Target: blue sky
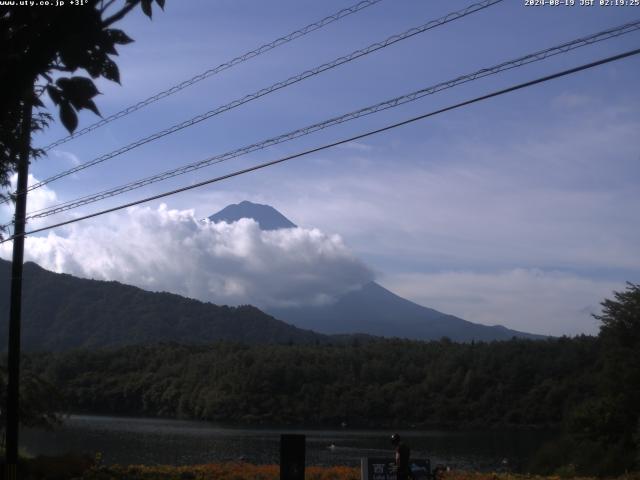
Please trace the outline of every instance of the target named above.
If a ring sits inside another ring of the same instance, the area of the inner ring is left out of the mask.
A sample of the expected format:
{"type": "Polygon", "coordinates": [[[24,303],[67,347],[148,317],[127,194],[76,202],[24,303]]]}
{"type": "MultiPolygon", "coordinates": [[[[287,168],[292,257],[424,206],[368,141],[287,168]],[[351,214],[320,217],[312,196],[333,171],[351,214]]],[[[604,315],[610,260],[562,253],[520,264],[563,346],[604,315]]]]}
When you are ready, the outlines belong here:
{"type": "MultiPolygon", "coordinates": [[[[452,112],[292,162],[149,204],[154,212],[163,202],[169,211],[192,209],[194,218],[204,218],[228,204],[246,200],[271,204],[301,227],[340,237],[341,247],[367,266],[379,283],[414,301],[473,321],[547,334],[596,333],[598,324],[590,317],[604,297],[640,278],[640,227],[637,218],[640,172],[640,58],[634,57],[452,112]]],[[[464,74],[639,18],[639,7],[525,7],[523,1],[506,0],[490,8],[422,34],[292,86],[48,186],[32,197],[29,209],[74,198],[242,146],[464,74]]],[[[100,81],[97,105],[106,115],[351,4],[346,1],[168,1],[165,12],[156,11],[151,22],[138,11],[118,25],[137,41],[120,49],[121,86],[100,81]]],[[[211,78],[99,130],[56,148],[49,157],[32,164],[31,172],[38,180],[315,66],[471,4],[456,0],[385,0],[378,4],[211,78]]],[[[627,35],[433,95],[413,103],[80,209],[77,213],[88,213],[353,135],[523,81],[640,46],[640,32],[627,35]]],[[[79,226],[43,237],[31,256],[35,261],[73,255],[71,244],[62,249],[54,239],[80,233],[79,226]]],[[[50,268],[93,276],[74,262],[41,262],[50,268]]],[[[116,215],[87,222],[87,229],[98,227],[131,224],[116,215]]],[[[65,134],[58,124],[35,139],[43,146],[65,134]]],[[[148,286],[144,281],[114,273],[113,277],[148,286]]],[[[97,119],[83,111],[81,127],[97,119]]],[[[123,233],[119,241],[126,243],[135,233],[123,233]]],[[[189,289],[161,285],[188,295],[189,289]]],[[[93,230],[96,243],[104,236],[93,230]]]]}

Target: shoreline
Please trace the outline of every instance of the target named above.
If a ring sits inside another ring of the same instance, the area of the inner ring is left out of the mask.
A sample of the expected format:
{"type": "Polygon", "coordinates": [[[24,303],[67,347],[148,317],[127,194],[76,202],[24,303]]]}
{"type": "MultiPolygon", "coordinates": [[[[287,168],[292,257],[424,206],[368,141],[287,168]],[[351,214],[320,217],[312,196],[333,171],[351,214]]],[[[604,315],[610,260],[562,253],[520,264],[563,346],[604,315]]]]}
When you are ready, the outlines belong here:
{"type": "Polygon", "coordinates": [[[463,431],[558,431],[562,429],[560,424],[492,424],[486,425],[478,423],[452,423],[396,424],[386,423],[376,424],[372,423],[367,425],[356,423],[344,425],[336,424],[322,424],[312,423],[304,425],[294,422],[278,424],[258,421],[234,422],[227,423],[204,419],[164,416],[146,416],[134,414],[106,413],[99,413],[78,411],[74,412],[59,413],[62,420],[69,418],[96,418],[120,420],[159,421],[172,421],[189,423],[206,424],[212,428],[225,429],[265,430],[302,431],[349,431],[354,432],[361,431],[365,432],[386,430],[393,431],[399,430],[404,431],[443,431],[453,433],[463,431]]]}
{"type": "MultiPolygon", "coordinates": [[[[277,464],[260,465],[244,462],[227,462],[196,465],[177,466],[157,465],[101,465],[99,457],[62,456],[64,457],[41,457],[24,460],[23,467],[27,468],[26,478],[38,478],[43,473],[61,475],[61,478],[74,478],[78,480],[207,480],[280,480],[280,470],[277,464]]],[[[465,470],[452,470],[441,474],[437,480],[554,480],[567,479],[596,480],[596,477],[580,477],[561,472],[548,476],[502,472],[492,472],[482,473],[465,470]]],[[[360,468],[344,466],[307,466],[305,470],[305,480],[360,480],[360,468]]],[[[640,472],[632,472],[618,477],[609,477],[618,480],[640,480],[640,472]]]]}

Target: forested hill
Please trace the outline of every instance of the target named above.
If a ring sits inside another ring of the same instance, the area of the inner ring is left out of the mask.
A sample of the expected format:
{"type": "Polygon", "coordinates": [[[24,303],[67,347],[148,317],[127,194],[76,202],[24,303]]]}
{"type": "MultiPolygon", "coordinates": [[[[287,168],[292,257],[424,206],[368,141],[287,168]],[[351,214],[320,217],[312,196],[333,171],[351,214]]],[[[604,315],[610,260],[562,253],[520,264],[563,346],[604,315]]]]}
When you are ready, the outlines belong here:
{"type": "MultiPolygon", "coordinates": [[[[294,327],[276,319],[251,306],[231,307],[214,305],[168,293],[154,293],[120,283],[82,279],[69,275],[50,272],[29,261],[24,267],[22,335],[22,346],[26,351],[43,350],[57,351],[75,348],[97,348],[173,341],[188,344],[202,344],[222,340],[251,343],[324,343],[329,341],[329,337],[294,327]]],[[[11,263],[0,259],[0,342],[6,348],[10,271],[11,263]]]]}
{"type": "Polygon", "coordinates": [[[327,345],[246,345],[222,343],[208,346],[183,346],[175,344],[127,347],[116,350],[30,355],[24,362],[25,368],[38,372],[62,390],[71,411],[123,415],[134,415],[202,419],[234,423],[312,425],[334,427],[346,421],[350,426],[387,427],[446,425],[453,426],[558,425],[565,414],[594,392],[598,344],[594,337],[541,341],[519,340],[504,342],[462,344],[445,341],[427,343],[395,340],[379,340],[363,344],[327,345]]]}
{"type": "Polygon", "coordinates": [[[446,337],[458,342],[508,340],[514,337],[542,340],[548,337],[508,329],[499,325],[489,326],[475,323],[416,304],[393,293],[375,282],[369,282],[357,290],[351,291],[339,297],[336,303],[318,306],[304,306],[266,309],[276,317],[300,328],[307,328],[322,333],[341,333],[366,332],[372,335],[388,337],[400,337],[418,340],[437,340],[446,337]]]}

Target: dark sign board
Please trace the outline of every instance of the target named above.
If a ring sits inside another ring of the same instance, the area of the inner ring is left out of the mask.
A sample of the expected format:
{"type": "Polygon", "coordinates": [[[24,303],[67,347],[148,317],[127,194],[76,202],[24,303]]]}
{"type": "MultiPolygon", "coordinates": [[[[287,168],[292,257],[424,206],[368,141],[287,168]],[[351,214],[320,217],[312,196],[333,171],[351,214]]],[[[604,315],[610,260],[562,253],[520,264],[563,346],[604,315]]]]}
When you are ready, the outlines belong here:
{"type": "Polygon", "coordinates": [[[305,472],[305,435],[281,434],[280,453],[280,480],[304,480],[305,472]]]}
{"type": "MultiPolygon", "coordinates": [[[[397,480],[395,460],[391,458],[376,458],[366,457],[361,459],[361,480],[397,480]]],[[[409,463],[413,480],[428,480],[431,478],[430,459],[411,459],[409,463]]]]}

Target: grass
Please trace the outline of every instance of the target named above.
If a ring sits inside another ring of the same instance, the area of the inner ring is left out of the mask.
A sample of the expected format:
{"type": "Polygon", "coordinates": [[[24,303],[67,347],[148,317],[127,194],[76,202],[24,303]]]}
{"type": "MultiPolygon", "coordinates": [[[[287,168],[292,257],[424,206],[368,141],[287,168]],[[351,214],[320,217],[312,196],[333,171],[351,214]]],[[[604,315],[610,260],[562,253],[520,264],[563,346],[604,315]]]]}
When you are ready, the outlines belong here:
{"type": "MultiPolygon", "coordinates": [[[[68,479],[87,480],[279,480],[279,465],[259,465],[232,462],[189,466],[161,466],[127,465],[98,466],[93,458],[78,456],[65,456],[63,457],[40,457],[28,460],[25,465],[27,469],[23,480],[64,480],[68,479]]],[[[584,477],[570,477],[563,472],[555,476],[539,476],[498,473],[480,473],[464,471],[451,471],[443,474],[438,480],[564,480],[569,477],[578,480],[595,480],[584,477]]],[[[360,469],[356,467],[335,466],[331,467],[312,467],[306,467],[305,480],[360,480],[360,469]]],[[[619,477],[615,480],[640,480],[640,472],[619,477]]]]}
{"type": "MultiPolygon", "coordinates": [[[[223,463],[217,464],[178,467],[162,466],[118,466],[102,467],[86,473],[81,479],[86,480],[181,480],[208,480],[212,479],[221,480],[279,480],[279,467],[275,465],[257,465],[242,463],[223,463]]],[[[358,468],[336,466],[334,467],[307,467],[305,478],[309,480],[360,480],[360,472],[358,468]]]]}

